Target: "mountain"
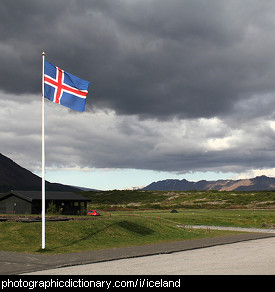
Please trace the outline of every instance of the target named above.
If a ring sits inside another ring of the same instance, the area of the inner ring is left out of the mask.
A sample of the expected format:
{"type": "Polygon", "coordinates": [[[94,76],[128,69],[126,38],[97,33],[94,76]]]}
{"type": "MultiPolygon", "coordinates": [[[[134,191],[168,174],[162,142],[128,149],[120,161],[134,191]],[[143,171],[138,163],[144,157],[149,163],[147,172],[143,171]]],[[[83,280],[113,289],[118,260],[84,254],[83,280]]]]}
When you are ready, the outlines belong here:
{"type": "Polygon", "coordinates": [[[137,187],[129,187],[122,189],[125,190],[139,190],[144,188],[146,186],[139,186],[137,187]]]}
{"type": "MultiPolygon", "coordinates": [[[[42,184],[41,178],[33,173],[17,164],[9,158],[5,156],[0,153],[0,192],[5,192],[11,190],[41,190],[41,182],[42,184]]],[[[69,186],[56,183],[45,182],[47,192],[48,191],[80,191],[77,188],[69,186]]]]}
{"type": "Polygon", "coordinates": [[[202,190],[208,190],[231,191],[252,191],[271,190],[275,190],[275,178],[268,177],[263,175],[264,176],[260,176],[253,178],[249,179],[231,180],[225,180],[209,181],[203,180],[196,182],[190,182],[185,179],[181,180],[174,179],[170,179],[154,182],[142,189],[145,190],[151,190],[174,191],[202,190]]]}

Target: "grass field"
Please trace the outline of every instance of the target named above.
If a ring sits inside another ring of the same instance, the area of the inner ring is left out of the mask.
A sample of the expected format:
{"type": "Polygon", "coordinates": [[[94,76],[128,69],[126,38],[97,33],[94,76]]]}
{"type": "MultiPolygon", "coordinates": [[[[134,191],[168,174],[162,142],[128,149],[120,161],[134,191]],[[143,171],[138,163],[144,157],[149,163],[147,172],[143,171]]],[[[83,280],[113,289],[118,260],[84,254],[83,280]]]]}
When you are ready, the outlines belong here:
{"type": "Polygon", "coordinates": [[[27,252],[32,253],[65,253],[126,246],[131,246],[179,240],[187,240],[206,237],[222,236],[237,233],[227,231],[201,230],[178,227],[177,225],[195,225],[199,224],[208,225],[258,227],[270,227],[275,224],[275,210],[193,210],[179,209],[177,213],[170,213],[170,211],[157,211],[153,210],[141,211],[114,211],[116,212],[103,211],[101,217],[90,220],[74,220],[62,222],[46,222],[46,250],[40,251],[41,241],[41,223],[0,222],[0,250],[5,251],[27,252]]]}
{"type": "Polygon", "coordinates": [[[106,215],[111,214],[111,216],[123,216],[123,214],[126,216],[132,214],[132,216],[140,216],[150,218],[157,218],[161,221],[167,221],[174,222],[178,224],[193,225],[197,225],[232,226],[241,227],[270,228],[275,227],[275,210],[255,210],[239,209],[235,210],[221,209],[199,209],[195,210],[193,209],[189,210],[185,209],[178,209],[177,212],[179,213],[171,213],[171,211],[154,211],[154,210],[122,212],[105,212],[106,215]]]}
{"type": "Polygon", "coordinates": [[[207,191],[147,191],[137,190],[133,191],[123,190],[111,190],[113,191],[95,192],[83,192],[82,194],[90,199],[91,199],[91,205],[93,208],[114,210],[133,209],[139,210],[148,209],[164,210],[177,208],[188,209],[234,209],[238,208],[245,209],[275,209],[275,191],[257,191],[253,192],[235,191],[217,191],[213,190],[207,191]]]}

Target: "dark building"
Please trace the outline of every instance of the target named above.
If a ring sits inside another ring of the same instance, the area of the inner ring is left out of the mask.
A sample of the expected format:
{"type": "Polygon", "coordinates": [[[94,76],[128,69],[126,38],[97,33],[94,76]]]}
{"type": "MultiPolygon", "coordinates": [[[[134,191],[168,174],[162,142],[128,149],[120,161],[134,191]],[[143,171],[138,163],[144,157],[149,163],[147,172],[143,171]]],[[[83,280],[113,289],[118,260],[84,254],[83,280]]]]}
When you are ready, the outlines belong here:
{"type": "MultiPolygon", "coordinates": [[[[9,214],[40,214],[42,207],[42,198],[41,191],[13,191],[13,190],[6,193],[0,195],[0,213],[9,214]]],[[[60,211],[61,214],[74,215],[82,213],[86,214],[87,206],[87,202],[90,202],[91,200],[85,197],[73,192],[60,192],[46,191],[46,211],[51,203],[55,205],[56,209],[60,211]]]]}

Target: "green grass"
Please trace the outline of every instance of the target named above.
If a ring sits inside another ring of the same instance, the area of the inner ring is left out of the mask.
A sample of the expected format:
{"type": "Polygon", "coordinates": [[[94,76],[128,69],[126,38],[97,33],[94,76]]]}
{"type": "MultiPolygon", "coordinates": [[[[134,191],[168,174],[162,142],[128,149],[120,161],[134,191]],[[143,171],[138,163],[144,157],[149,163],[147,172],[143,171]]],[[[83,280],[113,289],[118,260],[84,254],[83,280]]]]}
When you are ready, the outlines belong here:
{"type": "MultiPolygon", "coordinates": [[[[143,216],[147,216],[147,218],[159,218],[159,220],[170,221],[180,224],[191,225],[203,225],[224,226],[247,227],[263,228],[268,228],[275,227],[275,210],[247,210],[239,209],[235,210],[221,209],[220,210],[214,209],[200,209],[194,210],[178,209],[178,213],[172,213],[169,211],[133,211],[127,213],[143,216]]],[[[124,214],[128,214],[125,212],[117,212],[114,214],[124,214]]]]}
{"type": "Polygon", "coordinates": [[[103,211],[101,217],[90,220],[79,220],[52,222],[46,222],[46,250],[40,250],[41,244],[41,223],[0,222],[0,250],[5,251],[9,251],[33,253],[67,253],[118,247],[139,245],[181,240],[187,240],[199,238],[222,236],[236,233],[227,231],[201,230],[179,227],[176,225],[205,225],[251,227],[263,227],[267,228],[275,225],[275,210],[228,210],[224,209],[220,210],[194,210],[178,209],[178,213],[172,213],[168,210],[162,211],[158,210],[134,211],[103,211]]]}
{"type": "Polygon", "coordinates": [[[207,191],[170,192],[152,191],[119,191],[115,190],[102,192],[82,192],[82,194],[90,198],[91,202],[87,208],[100,210],[103,216],[92,220],[76,220],[61,222],[46,222],[46,250],[41,251],[41,223],[0,222],[0,250],[31,253],[67,253],[110,248],[148,244],[163,242],[229,235],[237,232],[200,230],[179,227],[176,225],[205,225],[268,228],[275,227],[275,191],[257,192],[229,192],[207,191]],[[173,209],[177,209],[179,213],[169,213],[173,209]]]}
{"type": "Polygon", "coordinates": [[[155,216],[150,215],[150,220],[145,214],[136,216],[123,214],[112,214],[112,217],[100,218],[93,220],[80,220],[61,222],[46,222],[46,250],[41,251],[41,223],[0,222],[0,250],[4,251],[8,251],[32,253],[67,253],[118,247],[133,246],[163,242],[182,240],[187,240],[199,238],[221,236],[235,233],[236,232],[214,231],[178,228],[177,223],[173,222],[174,217],[167,220],[163,220],[155,216]]]}
{"type": "Polygon", "coordinates": [[[133,191],[123,190],[112,190],[114,191],[94,192],[82,192],[82,195],[86,196],[91,199],[90,206],[95,208],[108,210],[131,209],[166,209],[170,208],[201,209],[228,209],[233,208],[252,209],[275,209],[275,191],[257,191],[253,192],[233,191],[156,191],[145,191],[137,190],[133,191]]]}

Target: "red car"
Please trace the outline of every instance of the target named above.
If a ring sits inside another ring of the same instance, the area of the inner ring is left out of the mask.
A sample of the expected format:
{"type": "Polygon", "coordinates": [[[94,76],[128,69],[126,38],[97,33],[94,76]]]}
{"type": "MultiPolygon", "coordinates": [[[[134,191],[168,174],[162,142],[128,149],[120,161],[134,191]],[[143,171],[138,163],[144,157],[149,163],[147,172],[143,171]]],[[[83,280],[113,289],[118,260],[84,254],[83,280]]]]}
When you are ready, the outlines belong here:
{"type": "Polygon", "coordinates": [[[94,210],[88,210],[87,213],[88,216],[100,216],[100,213],[98,211],[94,210]]]}

